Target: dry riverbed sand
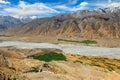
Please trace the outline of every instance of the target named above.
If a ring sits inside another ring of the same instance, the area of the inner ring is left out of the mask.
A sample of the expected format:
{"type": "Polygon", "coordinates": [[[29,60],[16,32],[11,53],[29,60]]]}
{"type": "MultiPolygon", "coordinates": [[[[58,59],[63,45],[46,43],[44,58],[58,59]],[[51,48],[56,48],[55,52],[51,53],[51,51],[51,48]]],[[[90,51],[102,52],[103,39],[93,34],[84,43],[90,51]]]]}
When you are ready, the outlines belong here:
{"type": "Polygon", "coordinates": [[[87,46],[75,45],[63,44],[59,44],[45,43],[38,43],[26,42],[12,41],[3,41],[5,42],[1,42],[0,45],[2,47],[11,47],[20,48],[24,48],[28,49],[27,48],[29,49],[34,48],[32,49],[37,48],[54,48],[62,50],[64,53],[69,53],[82,55],[89,56],[100,56],[105,57],[116,58],[120,59],[120,48],[113,48],[99,47],[87,46]]]}

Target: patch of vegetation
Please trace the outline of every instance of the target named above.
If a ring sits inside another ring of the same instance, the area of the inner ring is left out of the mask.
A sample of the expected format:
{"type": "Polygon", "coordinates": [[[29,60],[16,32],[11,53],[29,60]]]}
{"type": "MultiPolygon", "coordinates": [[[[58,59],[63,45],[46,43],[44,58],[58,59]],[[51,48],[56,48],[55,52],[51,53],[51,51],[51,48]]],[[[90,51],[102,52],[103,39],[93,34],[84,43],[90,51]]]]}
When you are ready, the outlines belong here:
{"type": "Polygon", "coordinates": [[[0,38],[0,42],[2,42],[6,40],[1,40],[0,38]]]}
{"type": "Polygon", "coordinates": [[[120,66],[118,66],[117,69],[120,69],[120,66]]]}
{"type": "Polygon", "coordinates": [[[115,64],[109,63],[105,63],[106,65],[117,66],[115,64]]]}
{"type": "Polygon", "coordinates": [[[60,60],[66,60],[66,59],[65,55],[59,53],[53,52],[48,52],[41,55],[35,56],[32,58],[44,61],[49,62],[53,60],[59,61],[60,60]]]}
{"type": "Polygon", "coordinates": [[[0,40],[1,43],[3,40],[0,40]]]}
{"type": "Polygon", "coordinates": [[[107,66],[107,69],[110,71],[114,71],[114,68],[111,66],[107,66]]]}
{"type": "Polygon", "coordinates": [[[39,67],[32,67],[32,69],[28,72],[39,72],[40,68],[39,70],[39,67]]]}
{"type": "Polygon", "coordinates": [[[10,35],[0,35],[0,37],[10,37],[10,35]]]}
{"type": "Polygon", "coordinates": [[[75,57],[76,55],[75,54],[71,54],[71,56],[75,57]]]}
{"type": "Polygon", "coordinates": [[[83,43],[87,45],[90,44],[97,44],[97,41],[91,40],[84,40],[80,42],[83,43]]]}
{"type": "Polygon", "coordinates": [[[94,63],[89,64],[92,66],[102,67],[101,66],[101,65],[94,63]]]}
{"type": "Polygon", "coordinates": [[[105,63],[106,67],[109,71],[114,71],[115,64],[107,63],[105,63]]]}
{"type": "Polygon", "coordinates": [[[76,54],[77,56],[81,56],[82,55],[76,54]]]}
{"type": "Polygon", "coordinates": [[[120,59],[113,59],[116,61],[120,62],[120,59]]]}
{"type": "Polygon", "coordinates": [[[89,61],[89,57],[85,56],[83,56],[78,59],[82,59],[80,58],[84,59],[88,59],[89,61]]]}
{"type": "MultiPolygon", "coordinates": [[[[120,69],[119,62],[120,64],[120,59],[115,59],[102,57],[88,56],[83,56],[75,55],[77,56],[73,55],[76,56],[74,58],[78,60],[73,60],[75,59],[72,60],[74,64],[75,63],[81,63],[87,65],[99,67],[105,69],[109,71],[115,71],[119,73],[120,73],[120,69]]],[[[70,58],[69,61],[71,58],[70,56],[70,58]]]]}
{"type": "Polygon", "coordinates": [[[72,40],[62,39],[58,39],[58,41],[62,41],[69,42],[79,42],[81,41],[72,40]]]}
{"type": "Polygon", "coordinates": [[[97,44],[97,41],[93,40],[81,40],[83,41],[72,40],[62,39],[58,39],[58,41],[61,41],[70,42],[83,43],[87,45],[90,44],[97,44]]]}
{"type": "Polygon", "coordinates": [[[79,60],[75,60],[74,63],[83,63],[83,62],[79,60]]]}

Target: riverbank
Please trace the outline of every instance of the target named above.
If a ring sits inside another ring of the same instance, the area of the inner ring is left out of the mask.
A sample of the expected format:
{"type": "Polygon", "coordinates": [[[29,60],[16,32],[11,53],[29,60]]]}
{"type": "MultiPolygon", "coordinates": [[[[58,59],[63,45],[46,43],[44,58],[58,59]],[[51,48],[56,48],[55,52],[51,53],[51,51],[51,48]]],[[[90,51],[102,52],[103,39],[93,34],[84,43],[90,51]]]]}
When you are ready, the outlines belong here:
{"type": "Polygon", "coordinates": [[[18,48],[27,49],[42,48],[54,48],[62,50],[63,52],[67,54],[68,53],[83,55],[88,56],[96,56],[107,57],[120,59],[120,48],[110,48],[102,47],[88,46],[75,45],[71,44],[59,44],[45,43],[37,43],[27,42],[13,41],[5,41],[0,43],[0,47],[11,47],[18,48]]]}
{"type": "Polygon", "coordinates": [[[120,39],[109,39],[105,38],[101,39],[103,38],[99,39],[91,39],[77,38],[64,38],[57,36],[58,37],[50,36],[25,36],[21,35],[23,36],[0,36],[0,40],[13,41],[19,41],[26,42],[41,43],[47,43],[62,44],[75,44],[76,45],[77,44],[86,46],[85,45],[87,44],[75,42],[69,42],[59,41],[59,39],[63,39],[67,40],[78,41],[90,40],[98,42],[95,44],[89,44],[89,46],[94,46],[103,47],[116,48],[120,48],[120,39]]]}

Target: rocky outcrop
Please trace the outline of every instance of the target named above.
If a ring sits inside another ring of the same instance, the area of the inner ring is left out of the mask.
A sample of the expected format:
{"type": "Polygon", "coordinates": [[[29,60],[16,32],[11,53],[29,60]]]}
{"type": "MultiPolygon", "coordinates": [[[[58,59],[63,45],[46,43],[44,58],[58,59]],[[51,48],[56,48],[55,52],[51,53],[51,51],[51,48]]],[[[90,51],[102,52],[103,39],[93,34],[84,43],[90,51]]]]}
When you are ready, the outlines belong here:
{"type": "Polygon", "coordinates": [[[0,54],[0,66],[3,66],[8,67],[8,62],[5,56],[4,56],[0,54]]]}
{"type": "Polygon", "coordinates": [[[14,70],[15,69],[11,67],[10,69],[8,62],[8,61],[6,57],[4,55],[0,54],[0,80],[30,80],[28,79],[20,73],[14,70]]]}
{"type": "Polygon", "coordinates": [[[22,76],[22,74],[17,72],[12,69],[10,69],[6,67],[0,67],[0,80],[30,80],[28,79],[24,76],[22,76]]]}

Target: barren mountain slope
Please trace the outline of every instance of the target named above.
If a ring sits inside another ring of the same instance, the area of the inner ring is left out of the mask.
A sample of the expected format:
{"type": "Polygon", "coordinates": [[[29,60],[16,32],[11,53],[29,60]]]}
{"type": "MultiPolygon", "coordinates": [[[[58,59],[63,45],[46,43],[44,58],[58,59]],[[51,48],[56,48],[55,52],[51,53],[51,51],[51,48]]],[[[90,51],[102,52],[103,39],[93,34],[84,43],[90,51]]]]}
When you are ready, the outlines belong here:
{"type": "Polygon", "coordinates": [[[11,33],[21,35],[32,35],[53,36],[65,37],[69,38],[73,37],[82,38],[91,38],[89,39],[96,38],[120,38],[120,10],[119,8],[115,8],[111,9],[108,8],[104,9],[100,9],[91,11],[87,11],[77,12],[73,14],[69,14],[54,16],[56,17],[45,18],[37,19],[24,25],[23,26],[9,31],[11,33]]]}

